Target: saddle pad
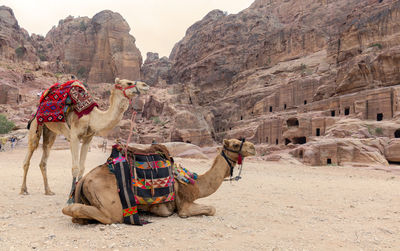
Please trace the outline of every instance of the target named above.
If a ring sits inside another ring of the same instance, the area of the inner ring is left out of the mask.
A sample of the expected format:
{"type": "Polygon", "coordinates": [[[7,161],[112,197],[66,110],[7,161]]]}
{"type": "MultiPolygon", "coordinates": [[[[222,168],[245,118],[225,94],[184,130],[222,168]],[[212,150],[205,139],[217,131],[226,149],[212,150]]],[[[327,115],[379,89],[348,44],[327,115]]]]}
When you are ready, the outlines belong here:
{"type": "Polygon", "coordinates": [[[174,183],[174,178],[172,170],[172,163],[161,155],[156,153],[150,154],[136,154],[129,151],[126,159],[123,149],[118,145],[114,145],[110,156],[107,162],[110,171],[114,173],[116,177],[119,189],[119,193],[121,201],[123,207],[124,223],[131,224],[142,225],[143,223],[137,214],[137,205],[146,204],[158,204],[175,200],[174,183]]]}
{"type": "Polygon", "coordinates": [[[94,101],[85,88],[80,82],[76,80],[72,80],[62,84],[57,83],[53,85],[45,91],[43,93],[40,99],[40,103],[35,116],[39,125],[46,122],[65,122],[65,117],[71,106],[79,118],[84,115],[88,114],[92,111],[94,107],[98,106],[94,101]]]}

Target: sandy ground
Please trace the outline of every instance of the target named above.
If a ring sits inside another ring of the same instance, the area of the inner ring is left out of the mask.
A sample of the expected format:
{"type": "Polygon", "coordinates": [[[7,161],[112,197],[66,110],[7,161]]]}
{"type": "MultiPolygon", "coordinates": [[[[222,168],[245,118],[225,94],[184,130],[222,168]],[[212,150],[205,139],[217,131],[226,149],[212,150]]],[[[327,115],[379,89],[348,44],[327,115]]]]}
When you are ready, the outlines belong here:
{"type": "MultiPolygon", "coordinates": [[[[238,182],[225,182],[216,193],[198,202],[216,206],[217,212],[212,218],[204,216],[182,219],[174,215],[168,218],[144,216],[153,223],[143,226],[116,224],[106,226],[97,224],[83,226],[71,223],[71,218],[63,215],[60,211],[66,202],[71,180],[70,155],[68,150],[53,151],[48,162],[48,173],[51,187],[56,196],[45,196],[40,170],[38,166],[41,151],[36,152],[31,162],[31,169],[28,175],[28,190],[31,195],[23,196],[18,194],[22,180],[22,162],[26,149],[17,149],[12,152],[0,152],[0,250],[100,250],[244,250],[371,250],[400,249],[400,217],[400,176],[382,171],[345,167],[312,167],[282,162],[270,162],[246,160],[242,180],[238,182]]],[[[201,174],[210,166],[212,161],[181,159],[177,160],[188,168],[201,174]]],[[[88,155],[88,170],[104,162],[108,155],[95,148],[88,155]]]]}

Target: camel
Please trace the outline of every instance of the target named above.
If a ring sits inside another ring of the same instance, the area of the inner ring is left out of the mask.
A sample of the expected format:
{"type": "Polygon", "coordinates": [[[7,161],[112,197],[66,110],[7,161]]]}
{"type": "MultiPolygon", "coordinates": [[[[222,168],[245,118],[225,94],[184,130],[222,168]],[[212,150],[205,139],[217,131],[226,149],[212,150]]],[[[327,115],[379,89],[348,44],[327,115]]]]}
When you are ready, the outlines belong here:
{"type": "Polygon", "coordinates": [[[76,181],[82,177],[85,169],[85,162],[90,143],[94,135],[99,135],[104,136],[119,123],[123,116],[124,112],[128,109],[131,98],[136,94],[146,93],[150,88],[146,83],[139,81],[132,81],[125,79],[116,78],[114,87],[110,96],[110,105],[107,111],[103,111],[95,107],[90,113],[79,118],[74,112],[69,112],[66,117],[66,122],[46,122],[42,125],[38,124],[36,119],[33,119],[30,125],[28,136],[28,150],[23,165],[24,174],[23,175],[23,181],[20,194],[28,194],[26,180],[31,158],[33,153],[38,147],[40,138],[43,134],[43,154],[39,165],[42,173],[44,183],[45,195],[54,195],[48,184],[47,173],[47,161],[52,146],[55,140],[57,135],[63,134],[70,143],[70,147],[72,158],[72,173],[73,179],[71,193],[75,187],[76,181]],[[79,152],[80,141],[82,145],[79,152]]]}
{"type": "MultiPolygon", "coordinates": [[[[176,197],[174,201],[160,204],[150,205],[138,205],[138,209],[152,213],[158,216],[166,217],[172,215],[176,210],[180,217],[184,218],[192,216],[201,215],[213,216],[216,212],[215,207],[195,203],[194,201],[200,198],[206,197],[214,193],[220,186],[226,177],[231,176],[231,169],[236,165],[240,154],[244,157],[255,155],[255,148],[253,144],[249,142],[245,142],[235,139],[225,140],[223,142],[223,147],[215,158],[211,168],[205,173],[199,176],[194,184],[182,184],[175,179],[174,188],[176,193],[176,197]]],[[[75,193],[75,201],[78,203],[70,204],[61,210],[64,214],[72,217],[72,222],[82,224],[87,224],[94,220],[104,224],[123,223],[123,211],[118,192],[117,182],[114,174],[110,172],[106,163],[93,169],[78,182],[75,193]]],[[[170,155],[165,146],[159,145],[152,145],[146,152],[162,151],[166,157],[170,155]]],[[[135,152],[141,150],[129,148],[135,152]]]]}

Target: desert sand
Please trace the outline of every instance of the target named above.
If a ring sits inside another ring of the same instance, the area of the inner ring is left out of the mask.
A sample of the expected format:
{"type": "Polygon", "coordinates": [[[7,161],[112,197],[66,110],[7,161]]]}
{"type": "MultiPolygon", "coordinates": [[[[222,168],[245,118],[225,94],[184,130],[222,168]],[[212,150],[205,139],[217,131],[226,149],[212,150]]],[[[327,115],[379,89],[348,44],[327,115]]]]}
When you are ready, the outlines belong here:
{"type": "MultiPolygon", "coordinates": [[[[61,214],[61,209],[65,206],[71,183],[71,162],[69,150],[56,150],[51,153],[48,164],[49,184],[56,196],[45,196],[41,174],[38,166],[41,154],[40,150],[34,154],[28,176],[28,190],[31,194],[24,196],[19,194],[22,177],[22,163],[26,149],[20,148],[10,152],[0,152],[0,250],[171,250],[375,250],[396,249],[400,247],[399,235],[400,231],[400,176],[395,173],[356,167],[340,167],[334,166],[314,167],[306,166],[285,159],[278,162],[268,162],[255,159],[246,159],[244,163],[243,178],[238,182],[225,182],[216,193],[198,202],[216,206],[216,215],[211,217],[204,216],[181,219],[176,215],[166,218],[144,215],[143,217],[153,223],[143,226],[136,226],[120,224],[106,225],[94,224],[84,226],[71,223],[71,218],[61,214]]],[[[212,160],[176,159],[183,166],[201,174],[211,166],[212,160]]],[[[105,161],[109,154],[93,148],[88,156],[86,172],[105,161]]]]}

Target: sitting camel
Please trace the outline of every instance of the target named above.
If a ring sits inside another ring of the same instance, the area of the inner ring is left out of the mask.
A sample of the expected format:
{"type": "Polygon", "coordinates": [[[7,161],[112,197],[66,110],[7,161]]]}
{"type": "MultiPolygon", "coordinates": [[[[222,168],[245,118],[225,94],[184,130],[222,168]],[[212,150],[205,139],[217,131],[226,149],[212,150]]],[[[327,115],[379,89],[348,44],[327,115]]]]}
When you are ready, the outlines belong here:
{"type": "Polygon", "coordinates": [[[54,194],[50,189],[48,184],[46,168],[49,153],[57,135],[62,134],[69,140],[72,159],[72,172],[73,180],[71,193],[75,187],[76,180],[82,177],[85,169],[85,161],[90,143],[94,135],[105,135],[119,123],[123,116],[124,112],[128,109],[130,100],[135,94],[145,93],[149,90],[149,86],[143,82],[116,78],[114,88],[111,93],[110,100],[110,107],[105,112],[95,107],[90,113],[79,118],[74,112],[69,112],[66,116],[66,122],[46,122],[42,125],[38,124],[36,119],[32,120],[28,136],[28,150],[23,165],[24,172],[22,185],[20,194],[28,194],[26,183],[27,174],[33,152],[37,149],[41,135],[43,134],[43,151],[40,166],[44,182],[45,194],[50,195],[54,194]],[[81,141],[82,143],[79,154],[79,146],[81,141]]]}
{"type": "MultiPolygon", "coordinates": [[[[214,207],[195,203],[197,199],[211,195],[219,188],[225,178],[231,175],[231,170],[236,164],[240,155],[244,157],[255,155],[255,148],[252,143],[240,141],[236,139],[231,139],[223,141],[223,148],[216,157],[211,168],[205,173],[199,176],[194,184],[182,184],[175,179],[174,187],[176,194],[175,201],[152,205],[138,205],[139,210],[147,211],[159,216],[166,217],[172,215],[176,210],[180,217],[186,217],[200,215],[206,215],[210,216],[214,215],[216,211],[214,207]]],[[[118,192],[117,182],[114,174],[110,172],[106,163],[93,169],[78,182],[75,193],[75,201],[81,203],[75,203],[67,206],[61,211],[66,215],[73,217],[72,221],[75,223],[86,224],[91,220],[95,220],[104,224],[123,223],[123,210],[118,192]]],[[[165,146],[159,145],[152,145],[146,152],[162,151],[166,157],[170,155],[165,146]]],[[[132,149],[134,152],[143,150],[132,149]]]]}

